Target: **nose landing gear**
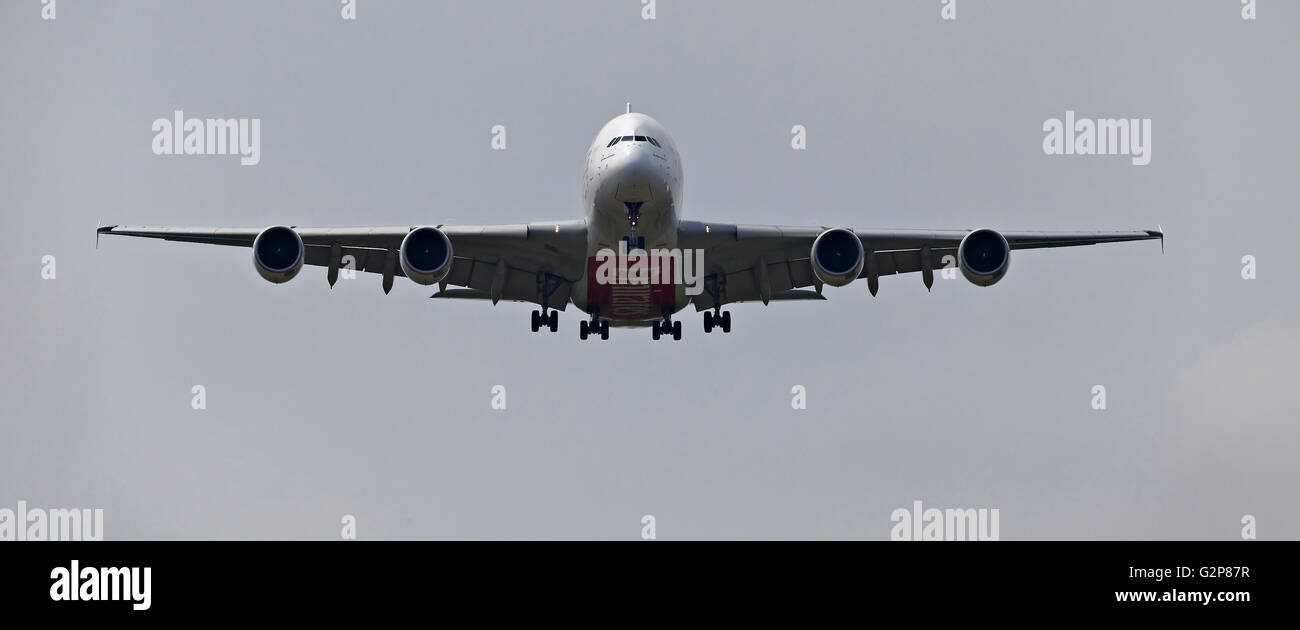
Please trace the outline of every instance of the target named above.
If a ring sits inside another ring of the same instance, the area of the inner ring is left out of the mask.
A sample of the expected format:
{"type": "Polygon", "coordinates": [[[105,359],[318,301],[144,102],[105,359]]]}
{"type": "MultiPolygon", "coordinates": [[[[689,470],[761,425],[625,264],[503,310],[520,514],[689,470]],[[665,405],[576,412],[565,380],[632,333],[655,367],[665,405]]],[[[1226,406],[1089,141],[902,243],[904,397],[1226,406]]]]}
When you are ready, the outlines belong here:
{"type": "Polygon", "coordinates": [[[639,212],[644,202],[624,202],[630,227],[634,230],[637,226],[639,219],[639,212]]]}

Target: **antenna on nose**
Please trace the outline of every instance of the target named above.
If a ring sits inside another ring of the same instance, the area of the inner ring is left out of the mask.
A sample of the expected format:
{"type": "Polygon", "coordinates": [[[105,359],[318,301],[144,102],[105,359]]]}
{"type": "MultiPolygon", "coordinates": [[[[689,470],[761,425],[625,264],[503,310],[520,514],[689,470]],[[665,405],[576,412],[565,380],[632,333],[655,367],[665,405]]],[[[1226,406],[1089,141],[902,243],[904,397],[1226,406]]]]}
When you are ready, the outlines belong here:
{"type": "Polygon", "coordinates": [[[630,102],[627,102],[626,105],[626,109],[625,113],[629,113],[630,115],[630,102]]]}

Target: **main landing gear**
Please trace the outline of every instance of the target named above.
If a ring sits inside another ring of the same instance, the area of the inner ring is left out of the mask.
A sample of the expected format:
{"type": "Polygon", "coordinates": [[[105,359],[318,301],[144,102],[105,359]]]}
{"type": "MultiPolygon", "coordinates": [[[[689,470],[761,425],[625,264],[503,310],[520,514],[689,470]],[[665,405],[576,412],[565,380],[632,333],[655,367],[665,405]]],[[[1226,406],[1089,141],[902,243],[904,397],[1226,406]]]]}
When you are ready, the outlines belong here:
{"type": "Polygon", "coordinates": [[[531,315],[531,332],[538,332],[540,328],[546,327],[552,332],[556,332],[558,328],[558,312],[549,309],[549,301],[551,296],[563,282],[563,278],[547,273],[539,273],[537,277],[537,287],[541,300],[542,311],[532,310],[531,315]]]}
{"type": "Polygon", "coordinates": [[[602,340],[607,340],[609,337],[609,321],[599,321],[598,309],[593,309],[592,316],[590,321],[581,321],[579,329],[580,335],[580,339],[585,340],[591,335],[599,335],[602,340]]]}
{"type": "Polygon", "coordinates": [[[724,333],[729,333],[731,329],[731,321],[730,312],[722,312],[721,307],[725,293],[725,275],[711,274],[705,278],[705,290],[710,297],[713,305],[713,312],[704,312],[704,331],[709,334],[716,327],[721,328],[724,333]]]}
{"type": "Polygon", "coordinates": [[[663,311],[663,320],[653,323],[652,330],[652,339],[659,340],[662,335],[671,335],[674,340],[680,340],[682,335],[681,321],[673,322],[671,319],[671,308],[665,307],[663,311]]]}
{"type": "Polygon", "coordinates": [[[533,310],[531,314],[531,328],[532,332],[538,332],[540,328],[544,327],[549,328],[552,333],[558,330],[558,312],[553,310],[549,310],[544,306],[542,311],[533,310]]]}
{"type": "Polygon", "coordinates": [[[664,335],[671,335],[674,340],[680,340],[682,335],[681,322],[658,321],[652,327],[652,336],[654,340],[658,340],[664,335]]]}
{"type": "Polygon", "coordinates": [[[706,311],[704,314],[704,331],[709,334],[716,327],[721,328],[722,332],[729,333],[731,329],[731,319],[729,311],[717,313],[706,311]]]}

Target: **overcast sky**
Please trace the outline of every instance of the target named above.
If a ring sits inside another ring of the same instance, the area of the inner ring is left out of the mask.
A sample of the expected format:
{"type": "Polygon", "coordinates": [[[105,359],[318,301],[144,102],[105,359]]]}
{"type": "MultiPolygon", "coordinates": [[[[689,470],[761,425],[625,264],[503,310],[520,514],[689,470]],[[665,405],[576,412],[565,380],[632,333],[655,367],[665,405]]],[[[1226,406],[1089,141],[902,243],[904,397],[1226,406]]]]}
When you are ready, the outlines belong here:
{"type": "Polygon", "coordinates": [[[1300,296],[1289,256],[1296,243],[1298,3],[1260,0],[1257,21],[1243,21],[1237,0],[959,1],[956,21],[943,21],[936,1],[750,2],[658,0],[655,20],[642,20],[640,0],[432,2],[358,0],[356,21],[342,20],[337,0],[57,2],[57,20],[42,21],[39,0],[0,2],[0,241],[11,262],[0,267],[0,507],[103,507],[106,539],[339,539],[342,514],[355,515],[359,538],[640,538],[642,515],[655,515],[658,539],[887,539],[898,506],[999,508],[1001,539],[1240,539],[1242,515],[1255,515],[1260,539],[1298,538],[1300,296]],[[530,334],[527,305],[428,300],[431,290],[399,278],[390,296],[369,273],[329,289],[320,267],[281,286],[259,279],[246,249],[109,237],[94,248],[95,224],[315,226],[515,223],[580,217],[580,173],[586,146],[626,101],[668,126],[683,153],[686,218],[862,228],[1141,229],[1164,225],[1167,249],[1151,242],[1013,253],[1009,274],[993,288],[939,278],[928,295],[918,274],[884,278],[874,299],[863,282],[828,291],[829,301],[734,305],[732,334],[705,334],[694,310],[683,313],[684,340],[651,342],[650,330],[612,330],[609,342],[579,341],[575,310],[561,314],[559,334],[530,334]],[[238,157],[153,155],[151,123],[179,109],[192,117],[261,118],[261,164],[241,167],[238,157]],[[1135,167],[1127,157],[1044,155],[1042,123],[1070,110],[1080,117],[1152,119],[1152,162],[1135,167]],[[807,150],[791,150],[791,127],[807,127],[807,150]],[[492,150],[490,129],[505,125],[508,149],[492,150]],[[807,388],[807,410],[791,409],[792,386],[807,388]],[[192,386],[206,387],[207,409],[191,410],[192,386]],[[507,410],[491,410],[491,389],[505,386],[507,410]],[[56,279],[41,279],[43,255],[56,256],[56,279]],[[1257,279],[1241,278],[1244,255],[1257,258],[1257,279]],[[1106,387],[1106,410],[1092,410],[1094,385],[1106,387]]]}

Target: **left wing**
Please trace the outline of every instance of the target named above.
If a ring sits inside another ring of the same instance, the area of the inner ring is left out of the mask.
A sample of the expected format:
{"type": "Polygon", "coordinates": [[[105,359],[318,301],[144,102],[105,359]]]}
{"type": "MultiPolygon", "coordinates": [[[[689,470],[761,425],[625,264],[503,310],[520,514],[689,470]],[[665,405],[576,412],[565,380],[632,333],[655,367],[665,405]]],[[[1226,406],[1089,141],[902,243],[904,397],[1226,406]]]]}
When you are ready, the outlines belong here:
{"type": "MultiPolygon", "coordinates": [[[[810,259],[813,242],[828,228],[766,225],[745,225],[691,221],[681,221],[677,245],[683,249],[704,249],[705,273],[721,279],[724,287],[718,304],[758,300],[766,302],[793,289],[815,286],[820,293],[821,285],[813,271],[810,259]]],[[[879,276],[922,271],[928,288],[931,284],[933,270],[953,266],[959,244],[973,230],[887,230],[875,231],[853,230],[863,246],[865,262],[858,278],[867,278],[872,295],[876,293],[879,276]]],[[[1001,232],[1011,250],[1076,246],[1139,240],[1163,239],[1163,232],[1158,230],[1064,232],[1030,231],[1001,232]]],[[[714,308],[713,291],[707,291],[694,299],[697,311],[714,308]]]]}
{"type": "MultiPolygon", "coordinates": [[[[440,284],[467,287],[494,301],[502,299],[542,304],[539,281],[544,279],[552,283],[552,292],[548,301],[552,308],[563,311],[568,301],[571,284],[581,278],[585,268],[586,221],[565,221],[508,225],[472,226],[437,226],[452,243],[453,261],[447,276],[440,284]]],[[[402,240],[415,227],[319,228],[289,226],[301,237],[305,247],[304,264],[329,268],[329,279],[332,286],[345,256],[350,256],[355,270],[382,274],[385,293],[391,289],[393,277],[404,275],[396,259],[402,240]]],[[[186,242],[251,247],[262,228],[221,228],[122,226],[99,227],[96,234],[120,235],[186,242]]],[[[464,297],[451,292],[448,297],[464,297]]]]}

